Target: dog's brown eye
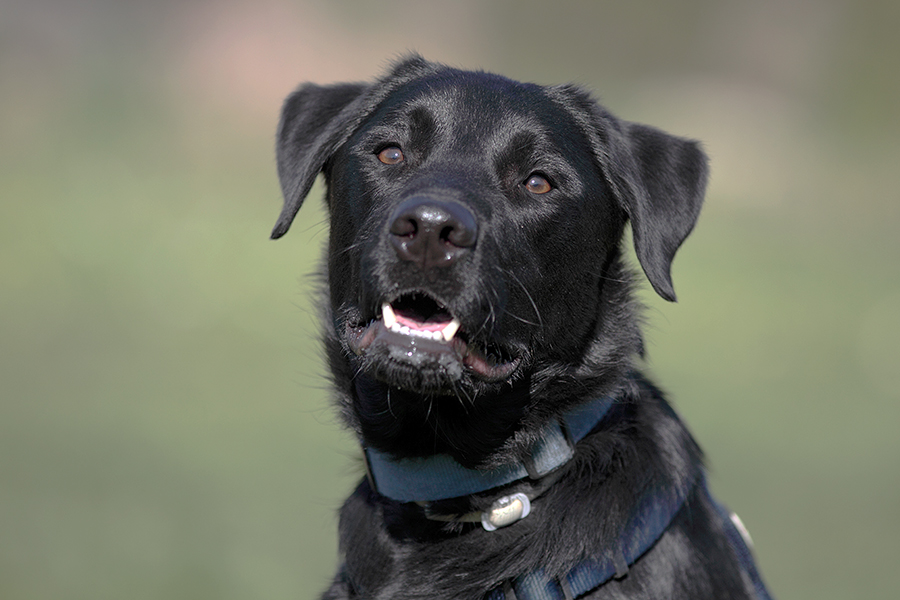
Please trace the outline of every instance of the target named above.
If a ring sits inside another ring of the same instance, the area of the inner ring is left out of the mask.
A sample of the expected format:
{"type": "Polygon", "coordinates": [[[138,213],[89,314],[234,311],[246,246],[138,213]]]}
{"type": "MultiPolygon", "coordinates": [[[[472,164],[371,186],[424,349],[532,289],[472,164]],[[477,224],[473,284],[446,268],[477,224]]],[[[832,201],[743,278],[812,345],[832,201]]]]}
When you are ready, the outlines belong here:
{"type": "Polygon", "coordinates": [[[537,194],[544,194],[550,191],[552,187],[548,180],[541,175],[533,174],[525,181],[525,187],[529,192],[537,194]]]}
{"type": "Polygon", "coordinates": [[[402,150],[398,147],[394,146],[390,146],[380,151],[377,156],[379,161],[387,165],[392,165],[400,163],[405,159],[402,150]]]}

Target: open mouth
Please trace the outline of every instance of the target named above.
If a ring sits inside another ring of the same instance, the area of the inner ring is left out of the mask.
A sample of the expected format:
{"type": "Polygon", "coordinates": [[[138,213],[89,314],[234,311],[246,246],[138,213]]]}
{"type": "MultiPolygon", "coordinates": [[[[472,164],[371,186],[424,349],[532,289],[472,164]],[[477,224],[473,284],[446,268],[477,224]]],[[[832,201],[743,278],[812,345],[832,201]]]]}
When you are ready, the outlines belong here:
{"type": "Polygon", "coordinates": [[[483,380],[493,382],[505,380],[513,374],[521,359],[508,357],[500,348],[473,342],[461,325],[460,320],[438,301],[425,293],[409,293],[381,305],[381,315],[365,325],[346,324],[346,339],[351,350],[359,356],[381,355],[408,368],[440,370],[455,380],[454,374],[462,372],[461,367],[483,380]]]}
{"type": "Polygon", "coordinates": [[[461,322],[433,300],[423,295],[416,294],[402,297],[395,302],[396,308],[390,303],[383,303],[382,308],[382,320],[384,327],[394,333],[446,342],[451,342],[458,331],[461,322]]]}

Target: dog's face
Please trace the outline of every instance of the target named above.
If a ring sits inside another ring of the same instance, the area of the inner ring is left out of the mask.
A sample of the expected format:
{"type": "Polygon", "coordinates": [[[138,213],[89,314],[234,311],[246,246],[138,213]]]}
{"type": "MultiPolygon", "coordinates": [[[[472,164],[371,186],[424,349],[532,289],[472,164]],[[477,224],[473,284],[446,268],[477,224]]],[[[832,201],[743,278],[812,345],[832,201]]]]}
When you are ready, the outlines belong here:
{"type": "Polygon", "coordinates": [[[653,286],[664,298],[675,299],[668,272],[673,255],[696,221],[705,182],[705,159],[696,144],[649,128],[617,120],[576,88],[522,84],[492,74],[458,71],[412,57],[373,85],[304,86],[286,101],[279,132],[278,159],[286,206],[272,237],[285,233],[318,172],[326,174],[331,227],[327,265],[333,341],[353,374],[362,373],[393,388],[434,396],[449,395],[471,398],[540,379],[573,378],[587,360],[595,365],[605,360],[622,364],[637,347],[633,312],[625,309],[629,288],[618,252],[625,223],[631,221],[639,259],[653,286]]]}
{"type": "Polygon", "coordinates": [[[335,154],[328,170],[331,217],[330,298],[345,346],[359,357],[364,370],[393,386],[432,393],[477,390],[483,384],[508,381],[533,361],[565,361],[581,355],[592,337],[607,258],[618,242],[625,219],[592,159],[589,142],[572,117],[540,88],[486,75],[443,77],[437,75],[406,85],[383,102],[335,154]]]}

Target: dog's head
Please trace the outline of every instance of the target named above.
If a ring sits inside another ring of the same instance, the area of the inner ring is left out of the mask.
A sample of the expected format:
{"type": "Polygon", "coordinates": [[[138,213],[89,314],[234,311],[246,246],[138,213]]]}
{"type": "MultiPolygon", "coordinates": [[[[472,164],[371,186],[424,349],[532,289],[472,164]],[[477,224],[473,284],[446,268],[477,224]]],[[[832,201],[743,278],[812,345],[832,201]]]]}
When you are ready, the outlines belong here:
{"type": "Polygon", "coordinates": [[[453,395],[469,399],[526,383],[530,387],[587,371],[594,377],[623,367],[639,346],[629,294],[628,273],[621,265],[619,246],[625,225],[630,221],[638,259],[652,286],[664,299],[675,300],[669,269],[675,252],[695,224],[705,187],[706,160],[697,143],[615,118],[577,87],[524,84],[488,73],[460,71],[412,57],[398,64],[375,84],[303,85],[285,101],[277,139],[278,168],[285,204],[271,237],[278,238],[287,231],[319,172],[325,174],[331,225],[327,270],[333,356],[331,366],[393,388],[430,396],[453,395]]]}

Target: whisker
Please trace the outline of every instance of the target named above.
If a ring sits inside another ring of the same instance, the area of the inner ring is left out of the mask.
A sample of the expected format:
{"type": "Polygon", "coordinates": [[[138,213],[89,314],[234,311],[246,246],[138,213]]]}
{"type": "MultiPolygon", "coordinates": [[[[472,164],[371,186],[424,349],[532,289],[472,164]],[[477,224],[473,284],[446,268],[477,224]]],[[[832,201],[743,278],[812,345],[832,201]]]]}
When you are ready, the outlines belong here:
{"type": "Polygon", "coordinates": [[[510,316],[522,322],[534,325],[541,328],[544,327],[542,318],[539,310],[531,294],[527,288],[518,278],[514,273],[508,270],[498,267],[498,270],[507,275],[514,281],[525,294],[525,295],[531,304],[538,322],[534,323],[517,316],[507,311],[510,316]]]}
{"type": "Polygon", "coordinates": [[[469,414],[467,404],[474,407],[474,399],[465,393],[464,389],[462,389],[455,381],[453,384],[453,389],[454,395],[463,407],[467,415],[469,414]]]}
{"type": "Polygon", "coordinates": [[[392,417],[397,418],[393,411],[392,407],[391,398],[391,389],[392,388],[388,387],[386,397],[388,407],[388,411],[391,415],[392,417]]]}
{"type": "Polygon", "coordinates": [[[349,253],[363,246],[362,240],[361,242],[356,242],[347,246],[336,253],[337,256],[341,256],[345,254],[349,253]]]}

